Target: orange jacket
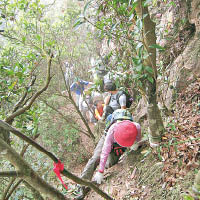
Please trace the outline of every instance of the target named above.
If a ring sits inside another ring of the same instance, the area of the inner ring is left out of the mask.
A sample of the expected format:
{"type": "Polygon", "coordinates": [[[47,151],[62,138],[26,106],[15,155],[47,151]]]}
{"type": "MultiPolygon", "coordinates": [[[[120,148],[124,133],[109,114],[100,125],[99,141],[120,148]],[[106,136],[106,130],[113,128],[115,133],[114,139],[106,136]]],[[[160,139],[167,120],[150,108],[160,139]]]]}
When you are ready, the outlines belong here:
{"type": "Polygon", "coordinates": [[[104,104],[100,104],[102,105],[96,107],[95,110],[95,118],[98,120],[100,120],[101,116],[102,118],[103,112],[104,104]]]}

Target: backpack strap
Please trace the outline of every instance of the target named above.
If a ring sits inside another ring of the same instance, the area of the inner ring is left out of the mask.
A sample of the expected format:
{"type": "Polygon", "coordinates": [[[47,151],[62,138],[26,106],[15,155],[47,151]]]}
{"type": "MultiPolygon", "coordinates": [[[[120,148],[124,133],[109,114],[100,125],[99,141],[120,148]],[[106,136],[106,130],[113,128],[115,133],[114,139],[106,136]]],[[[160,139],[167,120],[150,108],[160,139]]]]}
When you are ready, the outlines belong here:
{"type": "Polygon", "coordinates": [[[113,145],[112,149],[116,155],[116,156],[120,156],[125,152],[127,148],[125,147],[120,146],[118,143],[113,143],[113,145]]]}
{"type": "MultiPolygon", "coordinates": [[[[120,96],[124,94],[126,95],[126,94],[122,89],[120,92],[119,90],[116,96],[117,103],[120,105],[119,100],[120,96]]],[[[126,100],[127,102],[127,99],[126,100]]]]}

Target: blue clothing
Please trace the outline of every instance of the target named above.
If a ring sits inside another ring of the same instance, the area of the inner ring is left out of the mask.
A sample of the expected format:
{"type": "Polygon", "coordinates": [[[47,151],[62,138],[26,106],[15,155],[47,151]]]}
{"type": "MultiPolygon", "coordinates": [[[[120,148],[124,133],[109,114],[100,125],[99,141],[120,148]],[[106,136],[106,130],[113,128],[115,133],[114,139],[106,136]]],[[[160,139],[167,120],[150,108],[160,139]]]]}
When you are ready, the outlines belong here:
{"type": "Polygon", "coordinates": [[[70,86],[70,90],[74,92],[78,95],[81,95],[83,92],[85,88],[85,85],[86,87],[89,83],[89,82],[81,80],[77,82],[75,82],[70,86]]]}

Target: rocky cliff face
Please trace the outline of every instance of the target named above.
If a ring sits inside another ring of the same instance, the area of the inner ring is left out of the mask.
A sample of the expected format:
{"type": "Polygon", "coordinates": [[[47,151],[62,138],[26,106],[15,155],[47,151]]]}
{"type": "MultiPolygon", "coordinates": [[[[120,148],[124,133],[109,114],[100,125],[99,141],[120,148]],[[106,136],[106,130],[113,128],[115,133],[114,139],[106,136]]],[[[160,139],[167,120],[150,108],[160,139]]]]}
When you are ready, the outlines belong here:
{"type": "Polygon", "coordinates": [[[199,17],[200,9],[199,11],[200,2],[196,0],[190,1],[186,1],[176,0],[171,6],[167,7],[162,6],[166,9],[157,27],[161,27],[160,33],[164,31],[164,37],[160,37],[163,35],[158,35],[158,43],[166,48],[165,52],[160,54],[158,58],[158,63],[162,63],[163,67],[164,77],[159,88],[163,91],[160,94],[167,107],[170,108],[175,96],[178,93],[199,77],[200,77],[200,62],[199,58],[200,54],[200,47],[199,36],[200,28],[199,17]]]}
{"type": "MultiPolygon", "coordinates": [[[[150,10],[152,19],[156,22],[157,38],[157,43],[165,48],[165,52],[158,52],[157,57],[157,64],[159,67],[159,71],[162,75],[158,77],[158,100],[162,108],[164,107],[172,110],[173,102],[176,98],[178,93],[180,92],[190,84],[196,81],[200,76],[200,8],[200,0],[193,0],[189,1],[183,0],[176,0],[172,2],[166,3],[162,1],[157,1],[157,5],[152,6],[150,10]]],[[[138,106],[138,112],[137,120],[139,120],[146,115],[146,110],[145,106],[140,106],[141,110],[138,106]]]]}

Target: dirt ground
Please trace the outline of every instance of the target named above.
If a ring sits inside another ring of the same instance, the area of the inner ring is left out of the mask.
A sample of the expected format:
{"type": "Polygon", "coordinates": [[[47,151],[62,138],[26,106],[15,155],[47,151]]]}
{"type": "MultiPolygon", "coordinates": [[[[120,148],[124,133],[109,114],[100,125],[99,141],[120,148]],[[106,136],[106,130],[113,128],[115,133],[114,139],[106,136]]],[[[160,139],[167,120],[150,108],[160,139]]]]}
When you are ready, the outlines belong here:
{"type": "MultiPolygon", "coordinates": [[[[186,192],[193,182],[194,178],[194,173],[193,171],[187,174],[184,179],[180,178],[177,183],[177,184],[172,187],[168,187],[163,180],[164,175],[162,169],[164,164],[159,160],[157,156],[150,152],[146,157],[144,154],[151,150],[146,146],[136,152],[130,152],[126,153],[121,161],[116,165],[105,171],[105,178],[104,182],[100,187],[103,191],[107,193],[111,196],[116,200],[173,200],[181,200],[186,192]]],[[[84,200],[103,200],[103,198],[93,191],[91,191],[84,200]]],[[[81,166],[77,172],[81,173],[81,166]]]]}
{"type": "MultiPolygon", "coordinates": [[[[195,94],[199,94],[200,88],[199,82],[192,85],[182,93],[176,103],[176,108],[169,124],[170,126],[166,128],[166,133],[163,137],[163,141],[160,147],[156,149],[151,149],[147,141],[138,151],[134,152],[129,150],[123,156],[119,163],[105,171],[104,176],[104,183],[98,186],[104,191],[116,200],[193,200],[193,198],[186,197],[192,184],[193,184],[195,175],[200,168],[200,151],[199,142],[200,130],[199,123],[200,118],[198,104],[199,100],[197,99],[189,102],[187,99],[191,99],[195,94]]],[[[93,191],[91,191],[84,200],[103,200],[103,198],[93,191]]],[[[86,163],[83,163],[74,169],[74,173],[79,176],[86,163]]],[[[97,138],[100,137],[102,127],[98,128],[90,124],[92,129],[96,134],[97,138]]],[[[89,140],[83,136],[82,141],[87,148],[89,140]]],[[[94,147],[93,145],[90,149],[91,154],[94,147]]],[[[73,188],[72,186],[71,195],[73,192],[73,188]]]]}

